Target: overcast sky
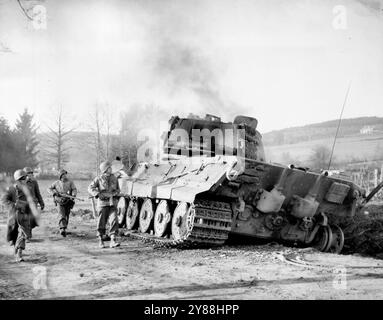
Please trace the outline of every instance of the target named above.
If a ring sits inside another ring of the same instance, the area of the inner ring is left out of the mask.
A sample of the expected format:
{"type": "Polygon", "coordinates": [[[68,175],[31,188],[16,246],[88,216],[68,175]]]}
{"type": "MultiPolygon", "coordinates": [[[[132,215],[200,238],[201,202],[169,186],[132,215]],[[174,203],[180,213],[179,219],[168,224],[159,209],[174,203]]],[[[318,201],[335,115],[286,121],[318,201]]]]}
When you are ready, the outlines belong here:
{"type": "Polygon", "coordinates": [[[60,105],[84,128],[89,113],[96,103],[108,104],[118,113],[135,105],[154,104],[170,115],[174,112],[179,115],[213,113],[230,122],[237,113],[258,117],[261,132],[338,118],[348,85],[352,79],[352,85],[344,117],[383,116],[383,1],[269,1],[221,1],[164,1],[160,0],[144,1],[109,0],[101,1],[82,0],[62,1],[20,1],[32,15],[33,4],[43,4],[47,12],[47,29],[36,29],[23,13],[15,0],[0,0],[0,114],[13,124],[17,116],[26,107],[35,114],[36,121],[43,124],[50,122],[50,110],[60,105]]]}

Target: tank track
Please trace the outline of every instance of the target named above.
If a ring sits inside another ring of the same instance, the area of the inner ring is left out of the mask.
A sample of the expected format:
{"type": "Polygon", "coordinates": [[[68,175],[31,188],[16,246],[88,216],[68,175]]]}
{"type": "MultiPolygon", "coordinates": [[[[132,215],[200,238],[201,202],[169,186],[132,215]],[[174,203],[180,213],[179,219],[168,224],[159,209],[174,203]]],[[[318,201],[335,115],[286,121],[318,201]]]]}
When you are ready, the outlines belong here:
{"type": "Polygon", "coordinates": [[[197,199],[193,204],[194,208],[194,215],[191,229],[186,239],[175,240],[170,234],[170,238],[160,237],[146,233],[142,233],[137,230],[129,230],[124,233],[124,235],[139,239],[145,242],[153,244],[158,247],[177,248],[183,248],[210,247],[223,245],[228,238],[229,233],[231,229],[232,219],[232,213],[230,204],[223,202],[197,199]]]}

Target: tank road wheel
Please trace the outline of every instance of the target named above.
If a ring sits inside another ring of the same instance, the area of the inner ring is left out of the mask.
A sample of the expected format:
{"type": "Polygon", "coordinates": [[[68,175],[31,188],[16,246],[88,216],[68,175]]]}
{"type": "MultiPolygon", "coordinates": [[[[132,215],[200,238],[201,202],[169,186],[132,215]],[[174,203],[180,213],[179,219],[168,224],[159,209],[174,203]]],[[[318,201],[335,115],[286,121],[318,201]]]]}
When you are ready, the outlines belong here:
{"type": "Polygon", "coordinates": [[[328,249],[329,252],[338,254],[342,251],[344,244],[344,234],[342,230],[339,226],[335,225],[333,225],[332,227],[331,225],[332,235],[333,235],[331,244],[329,250],[328,249]]]}
{"type": "Polygon", "coordinates": [[[135,199],[131,199],[128,206],[126,216],[126,227],[128,230],[132,230],[135,227],[137,219],[139,212],[138,205],[138,201],[135,199]]]}
{"type": "Polygon", "coordinates": [[[195,213],[194,206],[190,206],[187,202],[180,202],[175,210],[173,215],[171,229],[173,238],[176,240],[186,239],[192,231],[194,223],[194,217],[195,213]]]}
{"type": "Polygon", "coordinates": [[[140,211],[139,220],[140,232],[144,233],[148,231],[152,220],[154,216],[152,200],[148,198],[143,203],[140,211]]]}
{"type": "Polygon", "coordinates": [[[161,237],[163,236],[171,219],[171,211],[170,213],[168,202],[165,200],[161,200],[156,209],[154,217],[154,231],[156,236],[161,237]]]}
{"type": "Polygon", "coordinates": [[[327,252],[329,249],[331,245],[332,241],[332,234],[331,229],[328,225],[326,226],[320,226],[316,234],[312,243],[313,244],[312,246],[319,251],[323,252],[327,252]]]}
{"type": "Polygon", "coordinates": [[[125,223],[127,209],[128,205],[127,206],[128,200],[124,197],[120,197],[117,206],[117,216],[119,227],[123,227],[125,223]]]}

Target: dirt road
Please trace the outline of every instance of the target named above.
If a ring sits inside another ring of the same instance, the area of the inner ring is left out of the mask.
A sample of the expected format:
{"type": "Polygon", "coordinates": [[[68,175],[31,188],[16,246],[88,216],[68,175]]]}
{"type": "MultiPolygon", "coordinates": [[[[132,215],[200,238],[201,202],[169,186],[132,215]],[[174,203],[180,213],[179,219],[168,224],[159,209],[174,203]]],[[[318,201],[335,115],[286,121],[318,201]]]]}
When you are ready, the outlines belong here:
{"type": "Polygon", "coordinates": [[[312,250],[289,248],[274,244],[262,246],[226,246],[215,249],[201,249],[185,250],[156,248],[151,245],[130,237],[121,237],[121,247],[114,249],[107,248],[103,249],[98,248],[95,234],[94,219],[78,215],[71,217],[68,238],[62,238],[57,232],[57,218],[53,208],[51,207],[43,214],[42,225],[34,230],[32,242],[27,244],[25,255],[25,262],[17,265],[12,254],[12,248],[5,242],[5,218],[3,214],[0,219],[0,299],[253,299],[383,299],[383,260],[379,260],[357,256],[341,256],[319,253],[312,250]]]}

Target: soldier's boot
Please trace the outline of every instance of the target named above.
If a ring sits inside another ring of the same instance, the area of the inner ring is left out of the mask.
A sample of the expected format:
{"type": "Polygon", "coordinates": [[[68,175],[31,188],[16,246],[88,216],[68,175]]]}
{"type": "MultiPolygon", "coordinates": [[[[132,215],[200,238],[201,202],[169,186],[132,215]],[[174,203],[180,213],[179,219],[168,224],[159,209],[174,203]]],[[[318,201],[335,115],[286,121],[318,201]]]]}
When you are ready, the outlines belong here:
{"type": "Polygon", "coordinates": [[[66,237],[66,231],[64,227],[63,230],[62,228],[60,234],[64,237],[66,237]]]}
{"type": "Polygon", "coordinates": [[[105,248],[104,242],[102,236],[100,236],[99,239],[99,247],[101,248],[105,248]]]}
{"type": "Polygon", "coordinates": [[[23,257],[22,256],[22,249],[18,249],[17,251],[16,249],[15,259],[16,257],[16,262],[20,263],[20,262],[24,261],[23,257]]]}
{"type": "Polygon", "coordinates": [[[114,235],[111,236],[110,248],[112,248],[120,246],[120,243],[117,242],[114,235]]]}

